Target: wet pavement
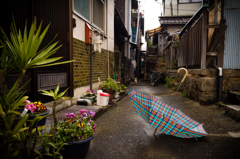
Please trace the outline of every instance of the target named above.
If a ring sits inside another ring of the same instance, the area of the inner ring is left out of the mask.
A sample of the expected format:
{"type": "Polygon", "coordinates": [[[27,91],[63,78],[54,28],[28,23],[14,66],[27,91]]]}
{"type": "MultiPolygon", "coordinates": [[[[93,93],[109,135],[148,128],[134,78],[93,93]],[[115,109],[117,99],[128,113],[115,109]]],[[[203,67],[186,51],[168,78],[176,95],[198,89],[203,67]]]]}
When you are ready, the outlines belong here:
{"type": "Polygon", "coordinates": [[[156,97],[167,104],[173,99],[171,106],[181,110],[184,113],[193,119],[203,124],[204,129],[210,134],[210,136],[194,139],[183,139],[163,134],[158,131],[157,130],[156,137],[153,136],[154,129],[139,116],[135,111],[128,96],[126,96],[118,102],[116,107],[113,107],[107,111],[95,120],[97,125],[94,139],[92,140],[88,154],[86,158],[89,159],[142,159],[164,159],[168,158],[173,159],[178,159],[186,158],[193,159],[212,158],[216,159],[235,158],[240,158],[240,138],[234,138],[229,135],[228,132],[240,131],[240,123],[235,121],[226,115],[224,109],[215,105],[207,106],[202,106],[195,102],[187,98],[181,97],[181,93],[177,93],[163,85],[153,87],[144,82],[137,83],[139,84],[128,87],[129,91],[133,89],[156,97]]]}

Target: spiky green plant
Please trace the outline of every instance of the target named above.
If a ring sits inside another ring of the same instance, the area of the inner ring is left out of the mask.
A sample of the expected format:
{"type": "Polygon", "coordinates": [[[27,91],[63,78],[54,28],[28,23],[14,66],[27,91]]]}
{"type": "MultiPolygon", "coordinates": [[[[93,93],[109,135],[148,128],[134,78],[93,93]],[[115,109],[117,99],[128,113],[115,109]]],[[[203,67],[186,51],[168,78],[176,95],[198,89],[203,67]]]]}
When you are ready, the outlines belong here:
{"type": "Polygon", "coordinates": [[[54,99],[53,110],[54,123],[54,127],[52,133],[52,141],[54,144],[55,140],[55,134],[57,127],[58,121],[56,113],[56,110],[57,100],[61,99],[65,100],[66,99],[72,99],[69,97],[63,97],[63,96],[69,88],[68,88],[64,91],[58,94],[60,88],[59,84],[54,90],[53,92],[52,90],[48,91],[42,90],[43,93],[40,94],[44,95],[49,96],[53,98],[54,99]]]}
{"type": "MultiPolygon", "coordinates": [[[[39,49],[42,42],[49,28],[50,24],[41,32],[42,26],[42,21],[38,27],[37,31],[35,33],[36,23],[36,19],[34,20],[28,34],[27,27],[27,22],[26,22],[23,34],[22,34],[20,29],[17,31],[16,25],[13,17],[13,21],[11,25],[10,40],[8,37],[5,33],[3,29],[0,27],[0,32],[2,35],[2,40],[0,40],[0,43],[4,46],[5,46],[7,50],[5,50],[1,60],[1,65],[5,64],[7,59],[12,60],[11,64],[11,68],[14,68],[19,74],[19,82],[17,86],[19,86],[26,71],[31,68],[51,66],[73,62],[74,60],[59,62],[55,62],[58,60],[62,58],[63,57],[49,57],[52,55],[62,46],[57,46],[58,42],[53,42],[56,37],[56,36],[53,38],[51,42],[47,44],[44,48],[40,49],[39,49]]],[[[1,71],[5,71],[6,69],[1,68],[0,67],[1,71]]]]}

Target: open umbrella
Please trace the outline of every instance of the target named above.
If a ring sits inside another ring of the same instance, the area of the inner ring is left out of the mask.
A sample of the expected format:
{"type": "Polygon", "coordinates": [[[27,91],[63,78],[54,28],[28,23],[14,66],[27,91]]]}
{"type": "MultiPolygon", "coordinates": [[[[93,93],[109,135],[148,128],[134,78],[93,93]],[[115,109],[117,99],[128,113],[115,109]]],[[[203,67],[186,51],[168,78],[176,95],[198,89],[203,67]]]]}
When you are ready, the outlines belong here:
{"type": "MultiPolygon", "coordinates": [[[[172,135],[177,137],[186,138],[195,138],[205,136],[209,135],[208,134],[203,128],[202,124],[199,123],[189,117],[177,109],[172,107],[156,98],[156,97],[144,94],[133,89],[132,91],[128,93],[131,101],[137,113],[138,114],[155,129],[154,136],[157,130],[158,130],[168,135],[172,135]]],[[[187,74],[187,71],[184,78],[181,82],[180,87],[185,78],[187,74]]]]}

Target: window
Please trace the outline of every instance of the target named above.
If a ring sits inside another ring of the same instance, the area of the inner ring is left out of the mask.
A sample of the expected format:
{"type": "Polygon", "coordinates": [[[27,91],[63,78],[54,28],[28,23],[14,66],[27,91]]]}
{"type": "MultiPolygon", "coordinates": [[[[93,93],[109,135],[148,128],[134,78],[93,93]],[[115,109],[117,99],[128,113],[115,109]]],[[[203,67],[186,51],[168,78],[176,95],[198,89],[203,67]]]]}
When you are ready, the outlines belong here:
{"type": "Polygon", "coordinates": [[[90,4],[89,2],[91,1],[87,0],[74,0],[74,10],[88,20],[90,20],[89,12],[90,8],[90,4]]]}
{"type": "Polygon", "coordinates": [[[202,0],[179,0],[179,3],[189,3],[198,2],[202,2],[202,0]]]}
{"type": "Polygon", "coordinates": [[[103,30],[104,30],[103,26],[104,22],[104,1],[102,0],[93,0],[93,22],[95,25],[103,30]]]}
{"type": "Polygon", "coordinates": [[[97,28],[102,30],[103,32],[104,30],[105,24],[104,26],[105,20],[105,0],[74,0],[74,13],[84,20],[91,24],[97,28]]]}

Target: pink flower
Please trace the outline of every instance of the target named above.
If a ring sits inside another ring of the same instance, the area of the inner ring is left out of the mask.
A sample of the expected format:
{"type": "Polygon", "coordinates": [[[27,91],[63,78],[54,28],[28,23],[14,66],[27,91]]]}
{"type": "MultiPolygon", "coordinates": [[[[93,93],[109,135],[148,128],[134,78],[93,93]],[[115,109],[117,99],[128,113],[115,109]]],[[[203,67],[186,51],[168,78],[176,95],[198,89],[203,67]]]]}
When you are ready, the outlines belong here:
{"type": "Polygon", "coordinates": [[[86,118],[87,117],[87,113],[83,113],[81,114],[83,118],[86,118]]]}
{"type": "Polygon", "coordinates": [[[75,118],[75,114],[74,113],[70,113],[69,116],[71,118],[75,118]]]}
{"type": "Polygon", "coordinates": [[[24,103],[30,103],[30,101],[29,100],[25,100],[24,103]]]}
{"type": "Polygon", "coordinates": [[[93,129],[95,133],[96,126],[95,122],[93,128],[93,129]]]}
{"type": "Polygon", "coordinates": [[[83,109],[81,110],[79,110],[80,115],[83,115],[81,114],[86,113],[87,115],[88,111],[89,110],[83,109]]]}
{"type": "Polygon", "coordinates": [[[69,113],[66,113],[65,116],[67,118],[70,116],[69,113]]]}

